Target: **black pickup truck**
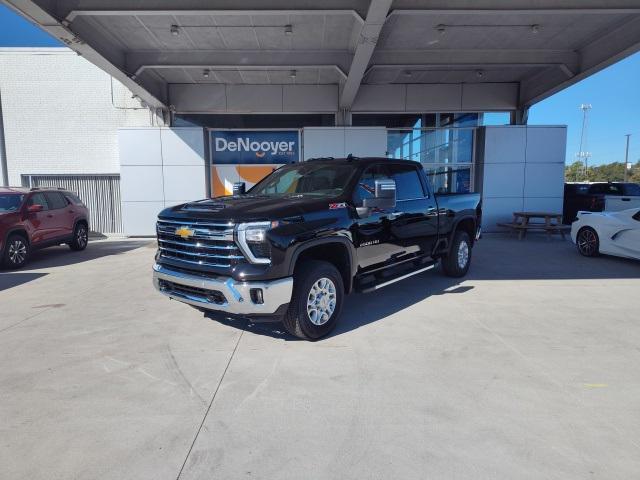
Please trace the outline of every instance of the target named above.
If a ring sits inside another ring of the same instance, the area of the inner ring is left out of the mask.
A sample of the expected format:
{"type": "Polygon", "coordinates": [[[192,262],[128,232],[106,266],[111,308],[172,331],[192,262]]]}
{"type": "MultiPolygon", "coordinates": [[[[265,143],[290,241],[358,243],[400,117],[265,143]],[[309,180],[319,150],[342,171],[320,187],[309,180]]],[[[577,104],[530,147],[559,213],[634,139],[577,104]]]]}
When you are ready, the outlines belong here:
{"type": "Polygon", "coordinates": [[[244,184],[235,184],[234,195],[192,202],[165,209],[160,213],[157,224],[158,249],[154,268],[154,285],[164,295],[204,310],[213,310],[230,317],[247,317],[253,321],[282,321],[286,330],[297,337],[313,340],[328,334],[338,322],[345,295],[354,291],[372,291],[434,267],[439,260],[446,275],[464,277],[469,267],[473,245],[480,235],[481,203],[479,194],[431,194],[427,177],[418,162],[383,158],[349,158],[343,159],[315,159],[279,168],[245,193],[244,184]]]}

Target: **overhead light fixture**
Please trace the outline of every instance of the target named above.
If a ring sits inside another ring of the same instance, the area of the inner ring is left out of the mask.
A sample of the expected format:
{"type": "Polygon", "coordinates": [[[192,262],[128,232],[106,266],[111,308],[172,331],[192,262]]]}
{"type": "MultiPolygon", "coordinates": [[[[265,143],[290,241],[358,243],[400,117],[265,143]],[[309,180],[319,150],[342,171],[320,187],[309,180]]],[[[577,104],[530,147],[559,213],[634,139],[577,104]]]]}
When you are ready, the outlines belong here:
{"type": "Polygon", "coordinates": [[[478,70],[476,71],[476,75],[478,78],[482,78],[484,76],[484,72],[482,70],[478,70]]]}
{"type": "Polygon", "coordinates": [[[536,24],[532,25],[531,26],[531,33],[534,34],[538,34],[540,30],[540,25],[536,24]]]}
{"type": "Polygon", "coordinates": [[[436,26],[436,29],[440,35],[442,35],[444,34],[446,30],[446,26],[444,24],[440,24],[436,26]]]}
{"type": "Polygon", "coordinates": [[[203,77],[205,78],[209,78],[210,74],[210,73],[209,69],[205,69],[204,71],[203,69],[203,77]]]}
{"type": "Polygon", "coordinates": [[[170,31],[173,36],[178,36],[180,32],[179,27],[176,25],[171,25],[170,31]]]}
{"type": "Polygon", "coordinates": [[[297,77],[297,73],[296,70],[292,70],[289,75],[291,79],[295,79],[297,77]]]}
{"type": "Polygon", "coordinates": [[[284,32],[286,36],[291,36],[293,33],[293,29],[291,24],[287,24],[289,25],[285,25],[285,29],[284,32]]]}

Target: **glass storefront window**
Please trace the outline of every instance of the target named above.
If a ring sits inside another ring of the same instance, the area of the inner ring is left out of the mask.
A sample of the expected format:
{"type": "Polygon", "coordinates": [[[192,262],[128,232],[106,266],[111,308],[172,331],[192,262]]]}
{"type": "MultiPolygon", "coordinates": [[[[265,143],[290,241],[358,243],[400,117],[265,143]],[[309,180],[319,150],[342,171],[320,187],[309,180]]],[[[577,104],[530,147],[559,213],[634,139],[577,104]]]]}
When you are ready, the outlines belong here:
{"type": "Polygon", "coordinates": [[[422,129],[416,123],[416,128],[405,130],[389,129],[387,135],[387,153],[389,157],[411,159],[425,164],[440,163],[448,164],[473,163],[473,157],[475,134],[475,129],[471,128],[431,129],[422,129]]]}
{"type": "Polygon", "coordinates": [[[508,125],[511,123],[511,116],[510,112],[487,112],[482,115],[481,125],[485,126],[508,125]]]}
{"type": "MultiPolygon", "coordinates": [[[[429,178],[431,190],[437,193],[465,193],[473,191],[473,185],[476,127],[430,128],[421,128],[421,122],[417,120],[412,129],[388,129],[387,134],[387,155],[391,158],[409,159],[421,163],[429,178]]],[[[477,118],[459,119],[463,122],[477,122],[477,118]]],[[[455,123],[455,118],[451,119],[455,123]]]]}
{"type": "Polygon", "coordinates": [[[472,165],[451,167],[432,166],[425,166],[425,171],[429,180],[431,191],[439,194],[454,193],[468,193],[473,190],[472,181],[472,165]]]}

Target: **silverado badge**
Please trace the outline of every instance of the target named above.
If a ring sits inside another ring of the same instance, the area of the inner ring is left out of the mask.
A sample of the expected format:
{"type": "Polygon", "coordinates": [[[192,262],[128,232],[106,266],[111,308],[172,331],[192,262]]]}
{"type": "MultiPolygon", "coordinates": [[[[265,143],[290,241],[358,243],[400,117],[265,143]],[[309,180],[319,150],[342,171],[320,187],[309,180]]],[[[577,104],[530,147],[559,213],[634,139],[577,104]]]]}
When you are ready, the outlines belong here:
{"type": "Polygon", "coordinates": [[[187,239],[193,236],[195,232],[191,229],[185,226],[181,226],[175,230],[175,234],[183,238],[183,239],[187,239]]]}

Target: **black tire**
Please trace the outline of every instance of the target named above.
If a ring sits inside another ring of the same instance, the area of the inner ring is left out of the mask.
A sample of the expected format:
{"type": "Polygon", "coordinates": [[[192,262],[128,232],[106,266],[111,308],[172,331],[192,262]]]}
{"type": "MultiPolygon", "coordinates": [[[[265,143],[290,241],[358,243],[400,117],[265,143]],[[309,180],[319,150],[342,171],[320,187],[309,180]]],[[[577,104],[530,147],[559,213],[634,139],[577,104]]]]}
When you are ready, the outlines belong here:
{"type": "Polygon", "coordinates": [[[583,227],[578,232],[576,239],[576,246],[579,253],[584,256],[589,257],[594,257],[599,255],[599,238],[597,233],[592,227],[583,227]]]}
{"type": "Polygon", "coordinates": [[[20,234],[13,234],[8,237],[4,250],[2,262],[7,268],[16,269],[23,267],[26,263],[30,254],[30,246],[25,236],[20,234]]]}
{"type": "Polygon", "coordinates": [[[75,227],[73,234],[73,239],[68,244],[71,249],[75,251],[80,251],[86,249],[88,242],[88,229],[87,224],[83,222],[78,222],[75,227]]]}
{"type": "Polygon", "coordinates": [[[450,250],[448,254],[441,259],[442,268],[445,275],[458,278],[464,276],[468,272],[471,261],[472,253],[472,244],[469,236],[467,232],[463,230],[457,230],[454,234],[450,250]]]}
{"type": "Polygon", "coordinates": [[[309,340],[316,340],[328,334],[335,326],[340,316],[344,298],[344,286],[342,278],[339,272],[332,264],[323,261],[309,260],[297,268],[294,274],[294,286],[292,294],[292,298],[287,311],[282,321],[287,332],[299,338],[309,340]],[[308,303],[314,293],[312,287],[317,294],[314,301],[319,308],[315,310],[308,303]],[[334,301],[334,307],[327,319],[324,318],[330,308],[332,297],[334,301]],[[334,288],[326,282],[322,288],[322,279],[330,280],[334,288]],[[335,291],[334,295],[330,294],[331,290],[335,291]]]}

